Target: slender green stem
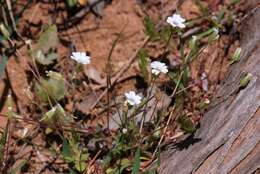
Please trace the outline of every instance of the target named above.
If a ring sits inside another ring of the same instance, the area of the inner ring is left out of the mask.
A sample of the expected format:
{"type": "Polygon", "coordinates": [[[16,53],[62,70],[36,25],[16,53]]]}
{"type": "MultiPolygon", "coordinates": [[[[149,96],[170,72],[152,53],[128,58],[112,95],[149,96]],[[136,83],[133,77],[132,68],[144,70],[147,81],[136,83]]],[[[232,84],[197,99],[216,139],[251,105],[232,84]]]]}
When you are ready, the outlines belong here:
{"type": "MultiPolygon", "coordinates": [[[[107,103],[108,101],[107,108],[107,127],[109,130],[109,123],[110,107],[110,93],[112,85],[111,79],[112,67],[111,60],[112,54],[118,42],[121,37],[122,34],[126,27],[126,25],[125,25],[120,32],[116,39],[113,41],[112,46],[109,52],[109,54],[107,59],[107,63],[106,67],[107,71],[106,73],[107,73],[106,79],[107,77],[107,103]]],[[[117,110],[119,115],[119,118],[120,116],[121,118],[120,113],[117,108],[117,110]]]]}

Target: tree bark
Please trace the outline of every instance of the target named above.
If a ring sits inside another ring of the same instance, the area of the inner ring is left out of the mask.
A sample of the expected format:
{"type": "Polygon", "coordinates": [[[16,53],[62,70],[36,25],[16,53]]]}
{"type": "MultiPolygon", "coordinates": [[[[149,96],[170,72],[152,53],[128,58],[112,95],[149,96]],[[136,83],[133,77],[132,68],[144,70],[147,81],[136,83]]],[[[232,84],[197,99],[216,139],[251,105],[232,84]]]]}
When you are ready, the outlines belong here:
{"type": "Polygon", "coordinates": [[[235,174],[249,174],[259,172],[260,166],[260,77],[260,4],[259,0],[252,1],[251,2],[252,7],[241,22],[241,40],[242,56],[239,62],[231,66],[228,75],[222,84],[217,94],[218,97],[226,99],[220,102],[213,102],[210,108],[201,121],[201,127],[191,139],[193,142],[186,148],[176,148],[168,150],[162,154],[162,160],[159,172],[161,174],[188,174],[192,173],[201,174],[224,174],[228,173],[235,174]],[[234,89],[237,89],[241,76],[242,71],[253,75],[249,84],[243,89],[238,92],[233,93],[234,89]]]}

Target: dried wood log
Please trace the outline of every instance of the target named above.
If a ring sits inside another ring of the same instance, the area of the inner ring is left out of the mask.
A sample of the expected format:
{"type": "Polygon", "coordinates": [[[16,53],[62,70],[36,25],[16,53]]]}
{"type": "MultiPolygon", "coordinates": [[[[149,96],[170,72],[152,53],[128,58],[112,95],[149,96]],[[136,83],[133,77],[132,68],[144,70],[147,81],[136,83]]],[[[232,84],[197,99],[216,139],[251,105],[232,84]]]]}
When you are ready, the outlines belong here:
{"type": "Polygon", "coordinates": [[[249,174],[259,172],[260,166],[260,78],[260,17],[260,6],[259,1],[252,1],[250,5],[255,4],[241,24],[241,40],[242,56],[240,62],[230,67],[229,75],[226,78],[218,91],[217,96],[223,99],[212,103],[212,105],[201,121],[201,127],[193,137],[189,138],[191,144],[184,148],[174,148],[167,151],[162,154],[162,161],[159,172],[161,174],[188,174],[192,173],[201,174],[224,174],[228,173],[235,174],[249,174]],[[247,72],[253,75],[249,84],[238,92],[234,92],[237,87],[242,72],[247,72]]]}

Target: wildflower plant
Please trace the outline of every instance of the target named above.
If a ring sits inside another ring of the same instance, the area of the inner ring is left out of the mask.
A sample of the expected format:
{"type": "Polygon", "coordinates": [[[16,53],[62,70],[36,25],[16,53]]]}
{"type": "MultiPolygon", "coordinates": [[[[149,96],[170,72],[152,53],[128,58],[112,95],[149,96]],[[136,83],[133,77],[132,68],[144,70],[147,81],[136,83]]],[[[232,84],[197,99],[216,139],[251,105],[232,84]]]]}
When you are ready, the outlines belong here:
{"type": "MultiPolygon", "coordinates": [[[[160,76],[160,74],[164,74],[167,78],[169,71],[171,75],[171,73],[166,63],[157,60],[153,61],[150,60],[146,50],[143,48],[139,51],[138,58],[139,68],[146,83],[150,86],[148,89],[146,94],[143,98],[135,93],[134,91],[130,91],[125,93],[125,103],[127,103],[127,109],[123,111],[123,118],[121,118],[121,123],[122,127],[121,131],[117,135],[116,143],[117,145],[112,149],[108,159],[111,160],[105,160],[106,165],[107,164],[112,162],[110,161],[116,157],[123,159],[123,156],[129,153],[129,144],[143,144],[142,152],[144,152],[155,145],[154,141],[156,141],[161,137],[160,125],[161,119],[157,120],[154,123],[150,122],[155,131],[151,134],[146,137],[144,135],[145,132],[144,129],[146,122],[146,117],[148,106],[149,101],[154,97],[152,92],[156,85],[156,81],[160,76]],[[141,118],[140,122],[136,121],[135,116],[141,113],[141,118]],[[115,155],[119,153],[119,156],[115,155]]],[[[189,62],[194,55],[196,55],[197,47],[197,37],[195,36],[191,39],[190,44],[191,52],[186,55],[186,59],[184,55],[183,56],[184,62],[183,69],[178,72],[178,79],[175,84],[175,88],[174,93],[178,90],[180,86],[184,87],[183,81],[185,76],[190,76],[185,72],[188,70],[188,66],[189,62]]],[[[167,18],[166,22],[171,26],[170,31],[167,36],[166,48],[165,53],[167,52],[167,48],[172,39],[173,34],[181,35],[181,30],[185,28],[185,21],[179,14],[175,14],[172,16],[167,18]]],[[[146,34],[151,37],[153,42],[156,42],[160,38],[160,34],[156,30],[149,18],[146,18],[145,23],[146,30],[146,34]]],[[[194,126],[192,121],[185,117],[187,119],[179,119],[181,120],[186,120],[179,123],[182,124],[182,129],[190,133],[195,130],[194,126]]],[[[142,154],[139,151],[138,156],[139,160],[142,154]]],[[[109,167],[109,171],[116,172],[109,167]]],[[[138,171],[140,169],[134,169],[138,171]]],[[[161,35],[162,38],[165,37],[161,35]]]]}
{"type": "MultiPolygon", "coordinates": [[[[150,17],[145,17],[144,22],[145,34],[149,37],[149,41],[154,43],[159,42],[163,44],[164,49],[162,53],[156,57],[150,55],[148,48],[145,46],[139,50],[137,57],[141,79],[149,87],[136,90],[127,91],[121,95],[122,100],[109,100],[115,94],[111,92],[117,80],[113,81],[111,56],[119,37],[116,40],[113,44],[107,60],[107,87],[105,92],[107,95],[106,102],[98,102],[100,108],[106,111],[109,119],[114,111],[118,114],[119,120],[115,129],[105,128],[98,124],[94,128],[88,125],[86,120],[80,118],[74,108],[78,104],[74,97],[74,92],[83,90],[76,87],[83,88],[89,87],[89,83],[87,78],[84,79],[87,85],[83,87],[79,85],[76,86],[70,81],[76,79],[82,84],[79,78],[74,75],[82,70],[83,65],[91,64],[91,57],[84,52],[74,52],[65,60],[70,62],[74,66],[66,74],[65,71],[60,71],[60,65],[54,64],[59,60],[59,56],[56,46],[59,41],[57,32],[57,28],[54,24],[46,26],[38,40],[35,48],[28,42],[29,52],[33,61],[31,64],[34,80],[32,86],[35,92],[35,107],[40,116],[36,118],[45,129],[44,133],[46,137],[55,135],[60,143],[56,154],[60,154],[62,159],[69,165],[69,170],[72,173],[87,173],[91,171],[90,168],[94,163],[91,158],[98,158],[107,174],[130,172],[136,174],[141,172],[141,163],[152,161],[158,156],[169,125],[172,121],[172,115],[175,115],[179,128],[186,133],[193,134],[197,128],[196,123],[184,111],[186,94],[190,77],[190,63],[210,44],[219,39],[222,27],[219,19],[209,18],[210,25],[200,32],[184,37],[183,34],[187,28],[192,27],[192,20],[187,20],[179,14],[175,13],[165,19],[163,27],[157,27],[150,17]],[[157,109],[157,105],[160,101],[160,92],[165,89],[167,84],[167,92],[163,91],[173,105],[166,109],[165,113],[157,109]],[[177,55],[181,62],[179,66],[172,68],[167,58],[172,52],[177,55]],[[149,104],[155,108],[148,119],[149,104]],[[165,81],[166,85],[157,82],[161,80],[165,81]],[[71,78],[71,70],[74,78],[71,78]],[[90,143],[92,148],[88,148],[90,143]]],[[[231,64],[239,60],[242,49],[237,49],[232,57],[231,64]]],[[[84,118],[99,114],[95,109],[91,108],[87,114],[83,113],[84,118]]],[[[250,82],[250,75],[246,75],[241,82],[241,86],[250,82]]],[[[204,101],[196,107],[203,111],[208,104],[204,101]]],[[[0,142],[0,154],[2,153],[1,144],[0,142]]],[[[51,146],[54,144],[47,144],[51,146]]]]}

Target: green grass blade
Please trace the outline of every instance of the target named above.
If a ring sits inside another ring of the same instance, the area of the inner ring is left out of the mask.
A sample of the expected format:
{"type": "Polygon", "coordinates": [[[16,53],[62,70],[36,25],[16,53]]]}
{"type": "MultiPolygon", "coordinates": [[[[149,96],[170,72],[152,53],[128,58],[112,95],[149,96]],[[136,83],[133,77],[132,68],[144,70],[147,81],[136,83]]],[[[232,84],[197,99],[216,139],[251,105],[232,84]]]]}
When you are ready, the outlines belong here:
{"type": "Polygon", "coordinates": [[[141,164],[140,155],[140,148],[138,148],[135,154],[135,158],[134,163],[131,174],[137,174],[140,168],[140,162],[141,164]]]}

